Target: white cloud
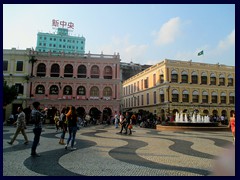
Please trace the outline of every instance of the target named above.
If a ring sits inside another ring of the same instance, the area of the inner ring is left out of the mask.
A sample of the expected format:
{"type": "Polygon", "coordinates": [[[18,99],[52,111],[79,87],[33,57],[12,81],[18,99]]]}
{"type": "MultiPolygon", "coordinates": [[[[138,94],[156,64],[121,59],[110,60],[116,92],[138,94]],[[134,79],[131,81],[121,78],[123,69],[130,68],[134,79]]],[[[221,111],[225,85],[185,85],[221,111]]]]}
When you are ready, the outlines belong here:
{"type": "Polygon", "coordinates": [[[231,46],[235,46],[235,28],[225,39],[220,41],[218,44],[217,49],[222,50],[228,50],[226,49],[233,47],[231,46]]]}
{"type": "Polygon", "coordinates": [[[229,33],[226,37],[219,41],[217,45],[213,48],[211,50],[210,48],[208,53],[206,53],[206,56],[210,58],[215,60],[216,62],[220,62],[223,64],[234,64],[235,59],[233,59],[231,58],[236,56],[234,56],[235,54],[235,28],[233,31],[229,33]]]}
{"type": "Polygon", "coordinates": [[[97,51],[103,52],[103,54],[108,54],[119,53],[120,55],[121,60],[124,62],[128,62],[132,61],[136,63],[144,59],[144,56],[147,51],[148,47],[148,45],[144,44],[134,44],[129,41],[129,35],[124,36],[126,37],[113,37],[111,42],[100,47],[101,48],[97,51]]]}
{"type": "Polygon", "coordinates": [[[222,38],[215,47],[211,47],[208,45],[202,45],[204,46],[198,48],[193,52],[187,51],[189,52],[184,51],[186,52],[180,51],[182,52],[177,52],[174,58],[177,59],[184,60],[188,60],[192,59],[193,61],[198,62],[209,63],[210,60],[212,64],[217,63],[229,65],[234,65],[234,59],[231,58],[234,57],[235,47],[235,29],[226,36],[227,37],[222,38]],[[197,56],[198,52],[200,52],[202,50],[204,51],[204,55],[202,56],[197,56]]]}
{"type": "Polygon", "coordinates": [[[174,59],[177,60],[189,60],[193,59],[194,55],[195,56],[195,58],[197,53],[193,52],[177,52],[174,59]]]}
{"type": "Polygon", "coordinates": [[[180,60],[187,61],[192,60],[193,62],[197,62],[210,63],[208,62],[204,62],[207,61],[206,57],[209,57],[209,52],[211,52],[209,45],[205,44],[207,45],[203,45],[202,47],[198,48],[194,51],[181,51],[177,52],[175,56],[174,55],[174,60],[180,60]],[[204,55],[200,56],[198,56],[198,53],[203,50],[204,51],[204,55]]]}
{"type": "Polygon", "coordinates": [[[158,45],[164,45],[169,44],[175,41],[176,39],[180,34],[180,22],[181,22],[179,17],[176,17],[169,20],[169,21],[162,25],[162,26],[158,32],[157,33],[156,32],[157,36],[155,40],[155,43],[158,45]]]}
{"type": "Polygon", "coordinates": [[[164,60],[166,58],[161,58],[157,59],[154,59],[150,60],[152,59],[147,59],[147,60],[142,62],[141,64],[152,65],[154,65],[164,60]]]}
{"type": "Polygon", "coordinates": [[[185,51],[177,52],[174,58],[177,59],[184,60],[188,60],[192,59],[194,62],[198,62],[209,63],[209,60],[212,64],[217,63],[229,65],[234,65],[235,58],[234,54],[235,50],[235,28],[233,31],[228,34],[228,35],[218,42],[218,43],[215,47],[211,47],[208,45],[204,45],[201,47],[197,48],[194,52],[188,51],[189,52],[185,51]],[[202,56],[197,56],[198,52],[200,52],[202,50],[204,51],[204,55],[202,56]]]}

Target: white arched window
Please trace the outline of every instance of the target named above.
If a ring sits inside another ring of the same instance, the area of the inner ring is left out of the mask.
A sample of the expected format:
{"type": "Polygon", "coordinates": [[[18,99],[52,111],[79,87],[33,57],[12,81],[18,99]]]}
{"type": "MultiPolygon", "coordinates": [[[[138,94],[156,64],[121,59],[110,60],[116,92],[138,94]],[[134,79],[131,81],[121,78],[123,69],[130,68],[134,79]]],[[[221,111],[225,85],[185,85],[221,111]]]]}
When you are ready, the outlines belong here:
{"type": "Polygon", "coordinates": [[[191,77],[192,78],[191,81],[192,84],[198,84],[198,76],[197,72],[193,71],[195,72],[192,72],[191,77]]]}
{"type": "Polygon", "coordinates": [[[104,75],[103,73],[104,79],[112,79],[112,67],[108,66],[107,65],[104,69],[104,73],[103,71],[104,75]]]}
{"type": "Polygon", "coordinates": [[[72,87],[68,85],[64,87],[63,91],[63,95],[72,95],[72,87]]]}
{"type": "Polygon", "coordinates": [[[225,86],[225,78],[224,74],[220,74],[219,77],[219,85],[221,86],[225,86]]]}
{"type": "Polygon", "coordinates": [[[210,78],[210,85],[216,85],[216,75],[213,73],[211,73],[210,78]]]}
{"type": "Polygon", "coordinates": [[[86,90],[84,86],[79,86],[77,89],[77,95],[81,95],[82,96],[86,95],[86,90]]]}
{"type": "Polygon", "coordinates": [[[222,104],[226,104],[226,93],[224,92],[222,92],[220,97],[220,101],[222,104]]]}
{"type": "Polygon", "coordinates": [[[73,77],[73,66],[71,64],[67,64],[66,66],[65,64],[64,71],[64,77],[73,77]]]}
{"type": "Polygon", "coordinates": [[[234,104],[235,102],[235,94],[236,93],[233,92],[229,93],[229,102],[230,104],[234,104]]]}
{"type": "Polygon", "coordinates": [[[42,85],[38,85],[36,88],[35,94],[45,94],[45,87],[42,85]]]}
{"type": "Polygon", "coordinates": [[[99,68],[97,65],[93,65],[91,68],[91,73],[90,71],[91,75],[91,78],[99,78],[100,73],[99,68]]]}
{"type": "Polygon", "coordinates": [[[86,78],[87,74],[87,69],[85,65],[81,65],[79,66],[78,67],[78,72],[77,77],[80,78],[86,78]]]}
{"type": "Polygon", "coordinates": [[[51,67],[51,71],[50,76],[53,77],[59,77],[60,73],[60,68],[58,64],[53,64],[51,67]]]}
{"type": "Polygon", "coordinates": [[[212,103],[217,103],[218,95],[214,90],[211,94],[212,103]]]}
{"type": "Polygon", "coordinates": [[[204,71],[201,75],[201,84],[207,84],[207,75],[204,71]]]}
{"type": "Polygon", "coordinates": [[[199,101],[199,92],[195,90],[194,92],[193,90],[192,96],[192,100],[194,103],[198,103],[199,101]]]}
{"type": "Polygon", "coordinates": [[[189,92],[187,90],[183,90],[182,95],[182,102],[189,102],[189,92]]]}
{"type": "Polygon", "coordinates": [[[46,74],[46,65],[44,63],[40,63],[37,67],[37,76],[42,77],[44,77],[46,74]]]}
{"type": "Polygon", "coordinates": [[[203,91],[202,94],[202,103],[208,103],[208,93],[205,91],[203,91]]]}
{"type": "Polygon", "coordinates": [[[159,92],[160,96],[160,102],[164,102],[165,100],[164,96],[164,92],[161,88],[160,90],[160,94],[159,92]]]}
{"type": "Polygon", "coordinates": [[[229,75],[228,78],[228,86],[233,86],[233,79],[232,75],[229,75]]]}
{"type": "Polygon", "coordinates": [[[182,79],[181,80],[182,83],[188,83],[188,73],[186,71],[182,71],[181,76],[182,79]]]}
{"type": "Polygon", "coordinates": [[[172,92],[172,102],[178,102],[179,100],[179,93],[175,88],[172,92]]]}
{"type": "Polygon", "coordinates": [[[58,95],[59,91],[59,89],[57,85],[53,85],[50,87],[50,91],[49,94],[52,95],[58,95]]]}
{"type": "Polygon", "coordinates": [[[176,82],[177,84],[178,80],[178,72],[175,70],[174,69],[171,73],[171,82],[176,82]]]}
{"type": "Polygon", "coordinates": [[[90,92],[90,96],[95,97],[99,97],[99,91],[98,87],[94,86],[92,88],[91,86],[90,92]]]}
{"type": "Polygon", "coordinates": [[[112,95],[112,89],[109,87],[105,87],[103,90],[103,96],[106,97],[111,97],[112,95]]]}

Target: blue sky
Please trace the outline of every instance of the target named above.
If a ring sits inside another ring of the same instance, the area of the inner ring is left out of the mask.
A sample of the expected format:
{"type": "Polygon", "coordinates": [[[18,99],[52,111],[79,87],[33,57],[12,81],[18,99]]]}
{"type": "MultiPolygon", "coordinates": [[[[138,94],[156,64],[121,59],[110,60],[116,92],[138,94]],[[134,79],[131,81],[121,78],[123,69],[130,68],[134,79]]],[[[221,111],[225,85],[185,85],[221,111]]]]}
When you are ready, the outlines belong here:
{"type": "Polygon", "coordinates": [[[215,64],[218,63],[233,66],[235,66],[235,5],[221,4],[156,4],[133,4],[119,5],[97,4],[99,5],[85,4],[32,4],[3,4],[3,49],[10,49],[14,47],[18,49],[36,48],[37,32],[55,32],[52,28],[52,19],[74,23],[74,29],[71,35],[83,35],[86,39],[85,53],[101,54],[99,53],[110,54],[119,53],[122,62],[131,62],[145,64],[155,64],[165,59],[184,60],[191,60],[194,62],[199,62],[215,64]],[[204,55],[196,56],[202,50],[204,51],[204,55]]]}

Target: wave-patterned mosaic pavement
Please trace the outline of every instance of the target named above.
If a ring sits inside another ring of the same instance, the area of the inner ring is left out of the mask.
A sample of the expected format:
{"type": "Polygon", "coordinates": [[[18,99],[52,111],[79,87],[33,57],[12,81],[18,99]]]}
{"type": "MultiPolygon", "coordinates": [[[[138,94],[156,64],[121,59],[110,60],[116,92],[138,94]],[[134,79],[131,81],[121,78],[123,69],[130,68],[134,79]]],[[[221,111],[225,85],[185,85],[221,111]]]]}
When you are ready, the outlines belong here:
{"type": "Polygon", "coordinates": [[[21,134],[18,135],[17,139],[12,146],[7,143],[13,135],[15,131],[15,127],[3,126],[3,175],[6,176],[206,176],[210,174],[217,157],[232,143],[231,131],[226,131],[217,132],[211,131],[207,132],[195,131],[158,131],[154,129],[147,129],[138,127],[134,127],[132,135],[119,134],[119,129],[116,129],[112,126],[98,125],[90,127],[82,128],[77,132],[75,147],[78,149],[74,151],[65,150],[63,145],[58,144],[60,135],[60,132],[56,132],[53,126],[48,126],[44,127],[40,140],[40,144],[37,148],[37,152],[42,156],[38,157],[30,157],[31,146],[33,138],[32,127],[29,126],[26,131],[30,141],[29,145],[24,145],[24,140],[21,134]]]}

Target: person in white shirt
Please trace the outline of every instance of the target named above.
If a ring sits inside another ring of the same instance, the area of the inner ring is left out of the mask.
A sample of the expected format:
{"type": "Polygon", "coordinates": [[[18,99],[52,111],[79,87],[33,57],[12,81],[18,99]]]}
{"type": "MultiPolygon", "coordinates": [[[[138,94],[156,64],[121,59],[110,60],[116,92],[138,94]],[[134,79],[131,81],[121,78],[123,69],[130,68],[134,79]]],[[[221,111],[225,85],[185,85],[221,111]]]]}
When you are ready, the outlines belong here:
{"type": "Polygon", "coordinates": [[[21,132],[25,140],[24,144],[27,145],[28,143],[28,139],[25,132],[26,125],[25,114],[23,111],[23,108],[22,107],[18,107],[17,111],[19,112],[17,119],[17,121],[13,124],[17,124],[17,128],[13,138],[12,138],[10,142],[7,143],[11,145],[12,145],[15,140],[20,132],[21,132]]]}
{"type": "Polygon", "coordinates": [[[115,113],[114,120],[115,128],[118,128],[119,118],[119,116],[116,110],[115,113]]]}

